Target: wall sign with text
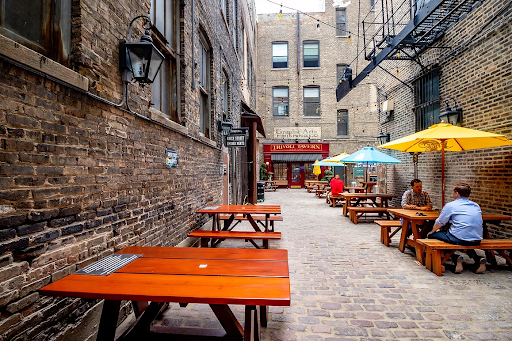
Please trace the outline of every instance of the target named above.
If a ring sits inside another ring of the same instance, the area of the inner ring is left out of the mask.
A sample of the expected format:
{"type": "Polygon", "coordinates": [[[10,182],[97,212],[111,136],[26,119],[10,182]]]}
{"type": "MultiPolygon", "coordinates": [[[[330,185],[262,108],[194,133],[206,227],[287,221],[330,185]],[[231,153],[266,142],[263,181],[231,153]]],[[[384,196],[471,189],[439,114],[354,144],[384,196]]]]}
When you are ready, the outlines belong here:
{"type": "Polygon", "coordinates": [[[179,153],[178,150],[170,148],[166,148],[166,165],[170,168],[177,168],[178,166],[179,153]]]}

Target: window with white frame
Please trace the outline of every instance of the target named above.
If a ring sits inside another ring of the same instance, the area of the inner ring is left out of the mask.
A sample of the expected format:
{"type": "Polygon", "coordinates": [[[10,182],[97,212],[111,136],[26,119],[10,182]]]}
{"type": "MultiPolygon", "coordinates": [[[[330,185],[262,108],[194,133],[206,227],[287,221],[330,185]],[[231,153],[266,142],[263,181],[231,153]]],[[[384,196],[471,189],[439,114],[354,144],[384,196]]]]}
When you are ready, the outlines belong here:
{"type": "Polygon", "coordinates": [[[316,86],[308,86],[303,88],[303,112],[304,116],[308,116],[310,117],[315,116],[319,117],[321,113],[320,108],[320,87],[316,86]]]}
{"type": "Polygon", "coordinates": [[[272,91],[273,97],[273,116],[288,116],[289,100],[289,88],[286,86],[280,86],[276,87],[273,87],[272,91]]]}
{"type": "Polygon", "coordinates": [[[335,16],[336,20],[336,36],[347,36],[348,34],[347,30],[347,26],[346,9],[344,8],[336,8],[336,12],[335,16]]]}
{"type": "Polygon", "coordinates": [[[26,0],[0,0],[0,34],[5,36],[65,66],[69,66],[69,58],[71,42],[71,12],[72,0],[46,0],[42,1],[26,0]]]}
{"type": "Polygon", "coordinates": [[[303,67],[319,67],[319,41],[305,41],[303,44],[303,67]]]}
{"type": "Polygon", "coordinates": [[[348,110],[344,109],[338,109],[337,112],[337,135],[340,136],[347,136],[348,134],[348,110]]]}
{"type": "Polygon", "coordinates": [[[152,107],[166,114],[172,120],[179,123],[178,97],[179,87],[179,73],[177,72],[179,40],[180,40],[178,23],[179,25],[179,10],[177,0],[151,0],[150,18],[154,25],[167,41],[167,45],[159,39],[154,39],[154,43],[165,56],[166,58],[162,64],[161,68],[152,84],[152,107]]]}
{"type": "Polygon", "coordinates": [[[200,77],[199,81],[200,103],[200,126],[201,132],[206,138],[211,138],[211,122],[210,99],[210,48],[203,36],[200,40],[199,59],[199,63],[200,77]]]}
{"type": "Polygon", "coordinates": [[[273,42],[272,45],[272,68],[288,68],[288,43],[286,42],[273,42]]]}

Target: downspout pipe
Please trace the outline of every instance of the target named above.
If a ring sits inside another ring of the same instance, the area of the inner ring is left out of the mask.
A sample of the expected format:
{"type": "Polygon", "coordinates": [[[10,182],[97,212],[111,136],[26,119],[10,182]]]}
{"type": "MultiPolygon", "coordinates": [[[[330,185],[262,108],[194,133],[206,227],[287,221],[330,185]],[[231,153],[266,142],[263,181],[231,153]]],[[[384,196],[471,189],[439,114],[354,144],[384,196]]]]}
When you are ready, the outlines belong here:
{"type": "Polygon", "coordinates": [[[296,15],[297,21],[296,27],[297,39],[297,44],[296,42],[297,50],[297,70],[297,74],[300,74],[300,32],[300,13],[301,12],[297,11],[297,17],[296,15]]]}

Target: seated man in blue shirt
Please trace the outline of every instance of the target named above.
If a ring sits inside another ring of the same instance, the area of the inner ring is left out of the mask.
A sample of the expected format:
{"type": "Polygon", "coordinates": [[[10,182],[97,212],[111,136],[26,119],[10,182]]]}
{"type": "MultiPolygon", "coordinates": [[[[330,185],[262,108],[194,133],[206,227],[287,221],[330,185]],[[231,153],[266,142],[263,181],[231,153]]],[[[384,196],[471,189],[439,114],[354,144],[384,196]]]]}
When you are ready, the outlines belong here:
{"type": "MultiPolygon", "coordinates": [[[[453,197],[455,200],[445,205],[436,221],[433,230],[428,234],[428,238],[441,240],[447,243],[466,246],[472,246],[479,245],[483,237],[483,223],[481,210],[478,204],[468,199],[471,192],[470,186],[465,183],[455,183],[453,191],[453,197]],[[448,229],[441,230],[447,223],[451,223],[448,229]]],[[[486,259],[478,256],[474,249],[467,249],[466,254],[473,259],[478,267],[474,273],[483,273],[486,268],[486,259]]],[[[456,254],[455,265],[456,263],[455,273],[461,273],[463,269],[463,257],[456,254]]]]}

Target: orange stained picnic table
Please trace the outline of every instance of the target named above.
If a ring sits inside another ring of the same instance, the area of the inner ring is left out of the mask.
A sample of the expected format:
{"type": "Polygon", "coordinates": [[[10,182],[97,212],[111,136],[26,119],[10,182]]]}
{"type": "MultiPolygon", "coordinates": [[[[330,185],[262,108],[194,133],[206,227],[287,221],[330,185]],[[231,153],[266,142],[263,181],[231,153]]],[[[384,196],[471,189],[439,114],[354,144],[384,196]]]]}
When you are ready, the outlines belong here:
{"type": "Polygon", "coordinates": [[[40,294],[52,296],[73,297],[89,299],[105,299],[99,327],[97,340],[114,340],[116,326],[121,300],[131,300],[134,304],[134,310],[138,318],[132,327],[122,336],[126,339],[141,339],[148,336],[151,321],[167,306],[166,302],[175,302],[185,305],[189,303],[208,303],[229,337],[248,340],[252,337],[257,339],[259,334],[258,314],[260,314],[261,325],[266,326],[267,306],[289,306],[291,300],[287,250],[247,249],[142,247],[129,247],[122,250],[117,254],[139,254],[143,255],[110,275],[103,276],[72,274],[40,289],[40,294]],[[245,305],[245,331],[241,326],[227,304],[236,304],[245,305]]]}
{"type": "Polygon", "coordinates": [[[340,194],[345,199],[343,207],[343,213],[346,217],[348,214],[348,207],[354,207],[361,206],[369,199],[371,204],[375,207],[388,207],[388,201],[393,198],[398,197],[395,195],[383,193],[347,193],[345,192],[340,194]],[[376,202],[379,197],[380,199],[380,203],[376,202]],[[354,203],[352,200],[353,198],[357,200],[354,203]],[[362,201],[366,201],[363,203],[362,201]]]}
{"type": "Polygon", "coordinates": [[[229,228],[237,214],[243,214],[251,224],[255,231],[261,232],[261,230],[252,216],[254,214],[265,214],[265,232],[268,232],[269,221],[268,220],[271,214],[281,214],[281,205],[215,205],[213,206],[208,206],[196,211],[196,213],[207,214],[211,217],[213,217],[213,223],[212,230],[221,230],[220,221],[220,214],[229,214],[231,215],[229,219],[224,221],[224,225],[222,230],[230,230],[229,228]]]}
{"type": "MultiPolygon", "coordinates": [[[[427,221],[432,221],[438,218],[440,213],[439,211],[426,211],[403,209],[388,209],[389,212],[395,215],[395,217],[403,219],[400,242],[398,247],[401,252],[404,252],[406,244],[414,247],[416,252],[416,259],[424,265],[424,254],[423,246],[420,245],[415,241],[422,238],[419,226],[421,226],[427,221]],[[408,238],[408,226],[410,222],[412,233],[412,239],[408,238]],[[418,214],[424,214],[422,216],[418,214]]],[[[487,225],[492,224],[498,225],[503,220],[510,220],[512,217],[500,214],[482,214],[483,224],[483,235],[484,239],[490,239],[490,236],[487,225]]],[[[489,252],[487,255],[492,264],[497,264],[493,253],[489,252]]]]}

